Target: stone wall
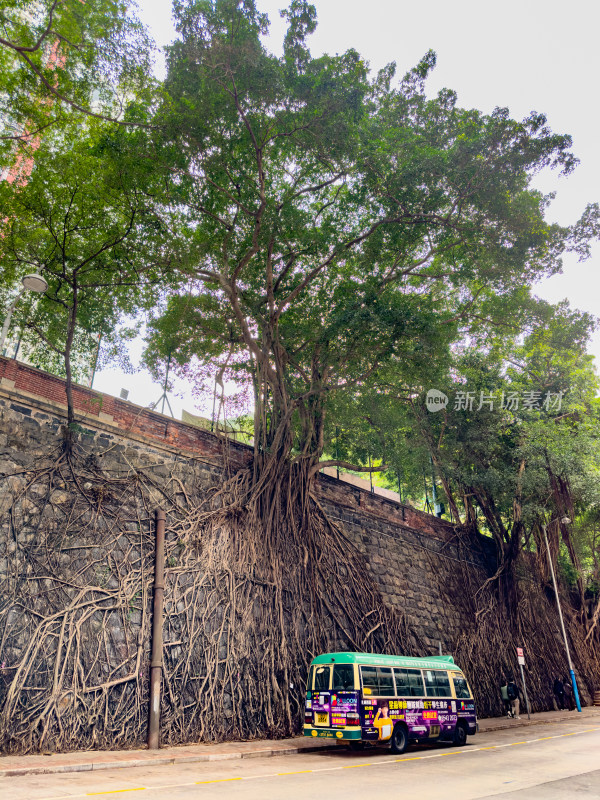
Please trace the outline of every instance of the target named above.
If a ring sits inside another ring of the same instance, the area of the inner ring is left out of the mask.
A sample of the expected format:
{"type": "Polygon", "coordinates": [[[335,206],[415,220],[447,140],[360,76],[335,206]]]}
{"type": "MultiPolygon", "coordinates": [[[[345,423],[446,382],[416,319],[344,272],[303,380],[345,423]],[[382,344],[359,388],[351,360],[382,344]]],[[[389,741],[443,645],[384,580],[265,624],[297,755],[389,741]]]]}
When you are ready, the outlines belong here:
{"type": "MultiPolygon", "coordinates": [[[[329,516],[341,523],[357,548],[363,554],[383,594],[391,604],[407,613],[423,633],[423,638],[431,653],[438,652],[439,642],[447,651],[461,625],[460,613],[447,603],[447,594],[455,586],[456,564],[475,570],[484,581],[493,562],[492,548],[484,541],[468,542],[468,551],[457,537],[451,523],[402,504],[388,500],[321,474],[318,487],[329,516]]],[[[249,461],[252,449],[239,443],[224,443],[211,433],[126,401],[78,386],[74,388],[75,407],[82,426],[81,443],[96,455],[103,469],[115,477],[131,474],[133,464],[159,484],[175,476],[185,483],[207,488],[221,480],[225,448],[230,469],[238,469],[249,461]]],[[[58,442],[65,411],[64,381],[20,362],[0,358],[0,478],[33,465],[53,438],[58,442]]]]}
{"type": "MultiPolygon", "coordinates": [[[[193,499],[205,496],[251,460],[251,449],[129,403],[78,386],[73,393],[80,431],[75,455],[65,458],[62,442],[65,408],[63,381],[25,365],[0,359],[0,743],[5,749],[27,751],[47,747],[51,733],[60,748],[138,746],[146,736],[152,581],[154,559],[153,512],[159,505],[167,511],[167,578],[165,616],[165,693],[162,708],[165,741],[177,742],[233,736],[279,735],[269,711],[271,689],[261,699],[245,694],[243,675],[264,657],[255,641],[231,669],[226,657],[231,643],[253,628],[262,603],[271,603],[270,587],[256,582],[256,591],[226,624],[217,583],[235,579],[222,560],[232,534],[225,531],[210,544],[214,552],[202,552],[202,544],[186,540],[186,519],[197,512],[193,499]],[[207,677],[204,651],[213,649],[216,674],[207,677]],[[203,581],[208,562],[216,569],[216,583],[203,581]],[[210,683],[212,695],[203,707],[204,687],[210,683]],[[215,728],[215,707],[221,722],[233,721],[215,728]]],[[[495,569],[489,540],[457,530],[448,522],[322,475],[318,483],[319,500],[328,517],[339,524],[363,561],[353,561],[352,569],[366,569],[381,592],[383,602],[405,619],[407,643],[422,655],[451,652],[470,674],[484,713],[500,712],[496,681],[505,669],[516,669],[514,646],[529,636],[530,651],[541,650],[544,633],[533,624],[514,641],[499,608],[479,619],[473,597],[495,569]],[[505,642],[505,649],[486,647],[495,635],[505,642]]],[[[299,720],[304,664],[300,664],[293,679],[273,676],[275,696],[288,691],[287,704],[299,720]]],[[[536,709],[550,706],[550,688],[544,665],[531,675],[530,696],[536,709]]],[[[524,600],[534,609],[548,606],[548,600],[530,583],[524,588],[524,600]]],[[[561,651],[552,645],[548,657],[563,670],[561,651]]],[[[348,649],[352,644],[332,631],[331,643],[348,649]]],[[[352,581],[352,570],[341,570],[336,580],[352,581]]],[[[291,607],[309,599],[285,599],[291,619],[291,607]]],[[[323,630],[336,627],[324,611],[323,630]]],[[[558,629],[545,632],[558,640],[558,629]]]]}

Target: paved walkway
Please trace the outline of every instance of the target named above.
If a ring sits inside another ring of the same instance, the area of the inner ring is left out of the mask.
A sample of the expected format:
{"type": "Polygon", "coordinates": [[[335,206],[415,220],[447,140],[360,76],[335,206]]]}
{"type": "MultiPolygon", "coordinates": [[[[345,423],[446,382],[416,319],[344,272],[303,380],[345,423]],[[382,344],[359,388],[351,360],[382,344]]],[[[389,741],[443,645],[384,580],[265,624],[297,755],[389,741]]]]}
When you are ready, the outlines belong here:
{"type": "MultiPolygon", "coordinates": [[[[59,773],[171,764],[230,760],[234,759],[294,754],[299,752],[319,750],[338,745],[333,741],[322,741],[317,744],[313,738],[297,737],[289,739],[271,741],[261,740],[228,742],[217,744],[198,744],[174,747],[165,747],[158,750],[86,751],[45,755],[0,755],[0,777],[20,775],[59,773]]],[[[504,717],[479,720],[479,731],[485,732],[544,723],[564,722],[571,718],[588,718],[600,721],[600,707],[585,707],[582,712],[556,711],[532,714],[529,721],[525,712],[520,719],[511,719],[504,717]]]]}

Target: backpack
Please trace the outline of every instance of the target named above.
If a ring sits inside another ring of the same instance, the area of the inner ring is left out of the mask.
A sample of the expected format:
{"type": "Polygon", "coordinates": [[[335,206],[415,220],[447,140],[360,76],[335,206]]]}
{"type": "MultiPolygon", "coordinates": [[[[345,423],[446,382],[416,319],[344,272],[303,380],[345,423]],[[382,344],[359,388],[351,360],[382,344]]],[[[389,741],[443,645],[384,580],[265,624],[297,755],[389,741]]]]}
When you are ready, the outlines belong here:
{"type": "Polygon", "coordinates": [[[518,696],[518,690],[515,684],[511,682],[507,685],[507,689],[508,699],[512,701],[512,700],[516,700],[518,696]]]}

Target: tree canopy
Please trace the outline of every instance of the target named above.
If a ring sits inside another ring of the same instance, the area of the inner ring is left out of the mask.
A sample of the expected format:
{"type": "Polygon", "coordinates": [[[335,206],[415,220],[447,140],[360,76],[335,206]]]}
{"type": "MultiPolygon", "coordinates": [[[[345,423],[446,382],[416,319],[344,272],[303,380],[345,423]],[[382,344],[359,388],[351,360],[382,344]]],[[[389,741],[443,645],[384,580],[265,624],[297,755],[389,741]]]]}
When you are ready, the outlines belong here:
{"type": "Polygon", "coordinates": [[[14,324],[20,331],[21,343],[30,351],[37,366],[66,375],[70,424],[75,420],[69,388],[73,379],[86,379],[90,372],[90,356],[102,335],[106,345],[116,340],[119,320],[153,303],[156,292],[164,290],[168,278],[170,260],[166,228],[147,200],[148,181],[152,181],[150,163],[131,158],[126,142],[135,134],[107,132],[103,124],[89,123],[86,127],[73,126],[48,133],[36,152],[35,165],[27,181],[23,184],[5,181],[0,184],[0,214],[5,221],[0,251],[4,268],[4,292],[12,287],[23,274],[35,272],[43,275],[49,286],[44,294],[19,305],[15,311],[14,324]]]}
{"type": "Polygon", "coordinates": [[[152,47],[145,30],[133,14],[129,0],[43,0],[33,3],[28,0],[5,0],[0,11],[0,118],[3,124],[0,139],[0,165],[7,163],[13,177],[20,175],[14,159],[15,149],[26,159],[34,152],[42,134],[49,128],[68,123],[74,111],[101,118],[119,119],[124,124],[142,121],[146,114],[142,104],[150,101],[154,87],[150,74],[152,47]]]}
{"type": "Polygon", "coordinates": [[[289,25],[282,58],[268,53],[261,39],[267,21],[252,1],[176,2],[175,9],[179,38],[169,50],[169,68],[165,86],[169,99],[158,112],[162,136],[157,146],[169,165],[164,203],[175,213],[184,213],[189,232],[181,260],[181,288],[156,326],[158,344],[184,362],[194,353],[203,362],[237,352],[255,386],[255,439],[258,452],[309,459],[315,469],[324,447],[323,430],[327,404],[334,394],[353,391],[386,364],[407,377],[444,356],[453,342],[470,334],[476,324],[479,337],[487,335],[512,315],[516,322],[528,300],[531,282],[560,270],[562,253],[571,248],[584,253],[595,210],[588,210],[577,227],[567,228],[545,222],[546,197],[531,188],[531,177],[546,166],[569,173],[576,163],[568,136],[552,133],[539,113],[517,123],[502,107],[488,115],[458,106],[455,94],[447,89],[428,99],[424,83],[436,60],[431,52],[397,84],[393,63],[372,77],[357,51],[312,58],[306,41],[316,22],[312,5],[294,1],[285,13],[289,25]]]}

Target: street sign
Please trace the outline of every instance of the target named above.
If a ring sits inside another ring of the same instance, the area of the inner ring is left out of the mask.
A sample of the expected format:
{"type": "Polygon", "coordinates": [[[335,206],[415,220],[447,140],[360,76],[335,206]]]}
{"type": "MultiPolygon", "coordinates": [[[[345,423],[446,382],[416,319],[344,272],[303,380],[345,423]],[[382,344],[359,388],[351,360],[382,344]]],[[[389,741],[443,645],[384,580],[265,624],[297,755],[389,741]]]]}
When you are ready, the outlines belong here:
{"type": "Polygon", "coordinates": [[[525,679],[523,668],[525,661],[523,649],[524,648],[516,647],[518,662],[521,674],[521,678],[523,686],[524,691],[527,710],[528,718],[529,719],[531,718],[530,713],[530,708],[525,679]]]}

